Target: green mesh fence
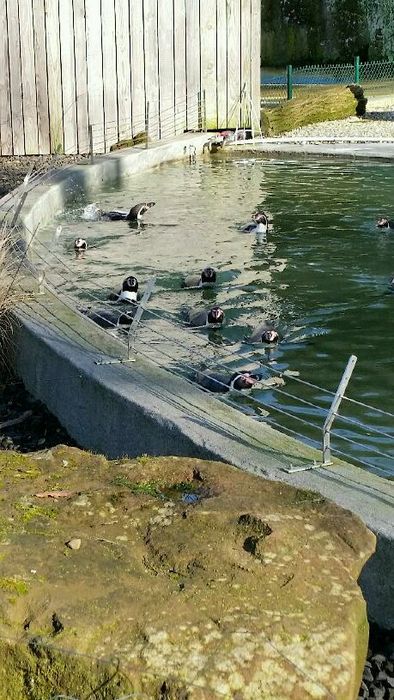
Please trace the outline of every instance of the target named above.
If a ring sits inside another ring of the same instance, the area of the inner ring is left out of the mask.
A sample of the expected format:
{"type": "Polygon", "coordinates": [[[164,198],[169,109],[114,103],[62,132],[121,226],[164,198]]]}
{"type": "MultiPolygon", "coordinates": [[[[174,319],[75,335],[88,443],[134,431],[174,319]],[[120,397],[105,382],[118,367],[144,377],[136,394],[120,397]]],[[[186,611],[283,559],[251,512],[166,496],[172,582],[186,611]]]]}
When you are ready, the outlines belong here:
{"type": "MultiPolygon", "coordinates": [[[[392,93],[394,98],[394,62],[382,61],[359,63],[357,70],[356,59],[354,64],[315,65],[293,68],[292,73],[292,97],[326,86],[343,85],[358,82],[366,89],[367,94],[388,95],[392,93]]],[[[261,73],[261,94],[262,106],[268,107],[277,105],[288,98],[287,73],[287,69],[269,69],[263,67],[261,73]]]]}

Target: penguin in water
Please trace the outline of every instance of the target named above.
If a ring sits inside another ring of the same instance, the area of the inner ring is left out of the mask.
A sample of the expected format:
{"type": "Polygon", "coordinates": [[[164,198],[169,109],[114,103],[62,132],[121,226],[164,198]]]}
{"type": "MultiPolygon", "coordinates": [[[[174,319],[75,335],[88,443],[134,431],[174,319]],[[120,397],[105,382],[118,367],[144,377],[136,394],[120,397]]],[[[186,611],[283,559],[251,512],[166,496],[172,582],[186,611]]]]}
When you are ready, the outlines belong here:
{"type": "Polygon", "coordinates": [[[101,327],[107,329],[113,329],[125,327],[130,325],[137,311],[137,305],[135,308],[131,308],[127,313],[120,313],[108,308],[92,310],[82,310],[82,313],[101,327]]]}
{"type": "Polygon", "coordinates": [[[74,250],[77,258],[79,257],[83,257],[84,253],[85,253],[88,247],[87,241],[85,239],[81,238],[76,238],[74,242],[74,250]]]}
{"type": "Polygon", "coordinates": [[[248,371],[238,371],[229,375],[216,373],[214,374],[208,374],[204,372],[198,372],[196,375],[196,379],[197,383],[212,392],[219,393],[219,392],[224,393],[233,390],[244,390],[251,389],[258,381],[258,377],[250,372],[248,371]]]}
{"type": "Polygon", "coordinates": [[[220,327],[223,323],[225,318],[224,311],[219,307],[215,306],[209,309],[193,309],[187,312],[187,321],[190,326],[197,327],[220,327]]]}
{"type": "Polygon", "coordinates": [[[143,203],[139,203],[135,205],[128,211],[115,210],[106,212],[102,210],[94,203],[85,207],[82,217],[86,220],[97,221],[97,220],[112,221],[118,221],[120,220],[132,222],[141,222],[143,216],[149,209],[155,205],[155,202],[145,202],[143,203]]]}
{"type": "Polygon", "coordinates": [[[245,225],[241,228],[242,232],[259,234],[262,235],[266,235],[268,231],[269,223],[268,217],[265,212],[254,212],[252,215],[252,222],[245,225]]]}
{"type": "Polygon", "coordinates": [[[127,303],[135,303],[141,298],[138,292],[138,288],[139,286],[137,278],[131,275],[124,279],[122,283],[122,289],[117,292],[113,292],[108,296],[108,300],[113,301],[127,303]]]}
{"type": "Polygon", "coordinates": [[[183,286],[188,288],[205,287],[209,287],[215,285],[216,281],[216,271],[211,267],[207,267],[202,270],[201,275],[190,275],[186,276],[183,282],[183,286]]]}
{"type": "Polygon", "coordinates": [[[270,323],[266,321],[252,331],[251,335],[245,339],[245,342],[252,344],[256,344],[261,343],[266,344],[273,345],[279,342],[279,336],[278,332],[274,329],[270,323]]]}
{"type": "Polygon", "coordinates": [[[385,217],[381,217],[377,220],[376,227],[379,228],[385,228],[394,229],[394,220],[390,220],[385,217]]]}

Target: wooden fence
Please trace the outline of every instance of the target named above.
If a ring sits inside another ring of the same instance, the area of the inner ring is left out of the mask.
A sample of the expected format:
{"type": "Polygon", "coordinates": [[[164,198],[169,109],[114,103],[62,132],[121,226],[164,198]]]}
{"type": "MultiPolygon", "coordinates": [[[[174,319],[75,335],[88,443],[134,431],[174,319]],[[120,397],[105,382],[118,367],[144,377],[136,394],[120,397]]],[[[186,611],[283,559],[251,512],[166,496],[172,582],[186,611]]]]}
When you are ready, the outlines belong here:
{"type": "Polygon", "coordinates": [[[145,130],[148,115],[150,139],[162,138],[200,127],[203,119],[209,129],[237,126],[240,118],[239,100],[243,85],[256,122],[259,118],[260,66],[260,0],[0,0],[0,154],[85,153],[89,151],[89,124],[95,152],[105,152],[115,143],[145,130]]]}

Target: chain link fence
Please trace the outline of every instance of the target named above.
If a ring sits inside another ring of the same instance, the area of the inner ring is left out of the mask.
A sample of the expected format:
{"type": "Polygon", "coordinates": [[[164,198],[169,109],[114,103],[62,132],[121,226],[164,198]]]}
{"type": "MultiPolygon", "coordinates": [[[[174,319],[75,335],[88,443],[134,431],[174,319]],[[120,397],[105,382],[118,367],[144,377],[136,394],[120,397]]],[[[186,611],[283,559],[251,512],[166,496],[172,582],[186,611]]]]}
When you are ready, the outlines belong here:
{"type": "Polygon", "coordinates": [[[361,83],[368,95],[385,95],[394,94],[394,62],[388,61],[361,62],[356,56],[353,63],[326,65],[312,65],[294,68],[290,66],[279,69],[262,68],[261,75],[261,107],[273,107],[288,99],[299,96],[325,86],[346,85],[352,83],[361,83]]]}

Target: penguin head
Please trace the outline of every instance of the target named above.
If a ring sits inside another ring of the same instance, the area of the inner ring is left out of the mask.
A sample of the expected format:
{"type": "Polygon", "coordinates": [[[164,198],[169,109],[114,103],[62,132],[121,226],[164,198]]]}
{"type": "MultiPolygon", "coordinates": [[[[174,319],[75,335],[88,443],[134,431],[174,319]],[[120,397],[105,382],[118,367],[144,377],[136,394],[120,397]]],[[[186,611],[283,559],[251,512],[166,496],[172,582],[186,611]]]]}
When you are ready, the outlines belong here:
{"type": "Polygon", "coordinates": [[[216,324],[218,325],[223,323],[224,321],[224,311],[219,307],[214,306],[216,307],[212,307],[208,313],[208,318],[207,316],[208,323],[212,324],[216,324]]]}
{"type": "Polygon", "coordinates": [[[125,278],[122,284],[122,291],[135,292],[139,291],[138,290],[138,280],[133,276],[127,276],[129,277],[125,278]]]}
{"type": "Polygon", "coordinates": [[[279,340],[279,336],[277,332],[273,329],[267,329],[262,332],[261,338],[261,342],[270,344],[277,343],[279,340]]]}
{"type": "Polygon", "coordinates": [[[74,242],[74,250],[78,252],[81,251],[83,251],[87,249],[87,242],[85,239],[81,238],[76,238],[74,242]]]}
{"type": "Polygon", "coordinates": [[[260,224],[268,225],[268,219],[267,215],[263,212],[255,212],[252,214],[252,218],[255,223],[260,224]]]}
{"type": "Polygon", "coordinates": [[[210,283],[212,284],[216,282],[216,272],[213,268],[209,267],[208,267],[204,269],[203,270],[201,274],[201,282],[204,283],[210,283]]]}
{"type": "Polygon", "coordinates": [[[376,225],[378,228],[382,228],[389,227],[389,220],[385,217],[380,217],[377,221],[376,225]]]}
{"type": "Polygon", "coordinates": [[[235,372],[231,377],[230,386],[237,390],[249,389],[258,381],[256,377],[249,372],[235,372]]]}

